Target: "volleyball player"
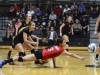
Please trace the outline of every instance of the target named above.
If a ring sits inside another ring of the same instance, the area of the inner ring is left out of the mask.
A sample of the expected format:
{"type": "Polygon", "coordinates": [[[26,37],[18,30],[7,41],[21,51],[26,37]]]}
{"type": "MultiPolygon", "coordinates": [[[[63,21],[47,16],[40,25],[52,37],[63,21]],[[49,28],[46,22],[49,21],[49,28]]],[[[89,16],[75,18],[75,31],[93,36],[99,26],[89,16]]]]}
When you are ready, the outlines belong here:
{"type": "MultiPolygon", "coordinates": [[[[72,34],[73,35],[74,34],[73,30],[73,26],[72,23],[73,25],[72,21],[72,17],[70,15],[65,22],[60,26],[60,36],[65,40],[66,44],[66,46],[70,46],[69,45],[69,35],[72,34]]],[[[67,47],[66,51],[68,51],[68,47],[67,47]]]]}
{"type": "MultiPolygon", "coordinates": [[[[43,50],[39,50],[35,52],[34,53],[34,54],[27,55],[23,57],[19,57],[17,56],[7,60],[4,60],[0,61],[0,66],[2,69],[2,66],[10,62],[17,61],[21,62],[28,61],[34,61],[38,60],[42,63],[43,62],[47,62],[48,59],[54,58],[62,54],[70,56],[74,58],[76,58],[80,60],[84,60],[86,58],[82,57],[81,57],[72,53],[68,52],[65,50],[63,49],[66,47],[66,43],[63,39],[59,38],[60,39],[57,39],[56,45],[49,48],[47,48],[43,50]]],[[[23,50],[23,48],[19,48],[19,47],[20,46],[21,47],[22,47],[20,43],[20,45],[18,47],[18,44],[14,46],[16,46],[16,48],[21,49],[22,52],[23,50]]],[[[21,38],[21,40],[25,40],[24,41],[28,39],[26,37],[22,37],[24,38],[21,38]]],[[[27,41],[27,43],[33,44],[32,43],[32,42],[27,41]]],[[[32,26],[29,26],[29,29],[31,27],[34,28],[34,26],[30,25],[32,26]]],[[[14,37],[16,38],[19,36],[14,37]]]]}
{"type": "MultiPolygon", "coordinates": [[[[30,14],[27,14],[26,16],[26,20],[25,21],[21,21],[15,29],[15,32],[13,36],[15,37],[20,29],[28,25],[28,24],[31,20],[31,18],[32,18],[30,14]]],[[[12,42],[12,46],[11,46],[9,51],[7,55],[7,58],[10,59],[11,53],[14,47],[12,42]]],[[[14,38],[13,37],[13,39],[14,39],[14,38]]]]}
{"type": "Polygon", "coordinates": [[[100,14],[99,16],[96,23],[95,28],[94,34],[98,34],[99,44],[98,48],[97,49],[95,58],[94,62],[98,63],[98,59],[100,52],[100,14]]]}
{"type": "MultiPolygon", "coordinates": [[[[32,40],[31,36],[33,31],[35,28],[35,23],[33,22],[29,22],[28,26],[23,28],[24,29],[20,31],[15,37],[13,43],[14,41],[14,46],[18,51],[19,49],[19,51],[18,55],[19,53],[18,57],[21,57],[25,56],[25,48],[29,49],[31,47],[31,43],[32,45],[36,45],[38,43],[31,41],[27,40],[29,39],[32,40]]],[[[34,51],[32,53],[36,52],[33,50],[35,49],[31,50],[34,51]]],[[[33,47],[32,46],[32,48],[33,48],[33,47]]]]}

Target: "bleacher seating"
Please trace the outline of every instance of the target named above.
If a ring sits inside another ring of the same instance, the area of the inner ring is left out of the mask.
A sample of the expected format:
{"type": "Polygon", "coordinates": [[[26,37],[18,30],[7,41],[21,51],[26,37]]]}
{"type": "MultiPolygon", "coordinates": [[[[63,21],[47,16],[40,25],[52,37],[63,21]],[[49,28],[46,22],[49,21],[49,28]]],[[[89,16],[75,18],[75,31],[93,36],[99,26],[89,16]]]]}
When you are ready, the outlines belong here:
{"type": "MultiPolygon", "coordinates": [[[[1,5],[0,10],[3,10],[1,11],[0,12],[1,16],[0,17],[0,29],[2,29],[0,32],[0,33],[2,36],[0,36],[0,45],[11,45],[11,41],[3,41],[2,39],[5,35],[4,34],[6,34],[6,27],[8,23],[8,19],[7,14],[5,11],[5,8],[7,8],[7,6],[15,4],[14,3],[14,2],[18,3],[20,5],[21,4],[20,1],[22,0],[9,0],[9,4],[8,2],[6,6],[3,5],[1,5]],[[3,35],[2,34],[1,32],[3,32],[3,35]],[[5,12],[5,13],[4,14],[4,12],[5,12]]],[[[70,46],[87,46],[88,45],[90,40],[89,41],[89,36],[89,35],[82,38],[70,38],[70,46]]],[[[63,5],[67,3],[69,2],[70,4],[73,0],[55,0],[57,1],[61,1],[59,2],[63,3],[63,5]],[[67,2],[67,1],[68,1],[68,2],[67,2]]],[[[32,1],[33,4],[36,3],[36,0],[23,0],[24,2],[28,2],[28,3],[32,1]]],[[[45,0],[43,0],[44,2],[42,3],[45,3],[45,0]]],[[[87,0],[83,0],[81,1],[86,1],[87,0]]],[[[50,0],[52,1],[54,0],[50,0]]],[[[79,0],[77,0],[75,0],[77,1],[79,0]]],[[[90,32],[90,34],[91,34],[91,33],[90,32]]],[[[79,2],[80,2],[80,1],[79,1],[79,2]]]]}

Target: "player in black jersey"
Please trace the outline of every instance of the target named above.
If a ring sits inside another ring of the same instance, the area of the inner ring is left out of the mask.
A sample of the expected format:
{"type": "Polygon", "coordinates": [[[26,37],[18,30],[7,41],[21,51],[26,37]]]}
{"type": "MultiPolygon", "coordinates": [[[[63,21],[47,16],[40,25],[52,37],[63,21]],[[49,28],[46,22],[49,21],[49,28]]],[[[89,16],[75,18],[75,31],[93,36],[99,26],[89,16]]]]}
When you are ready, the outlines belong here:
{"type": "MultiPolygon", "coordinates": [[[[17,50],[19,50],[19,58],[20,56],[25,56],[25,47],[26,49],[32,49],[30,48],[31,45],[36,45],[37,44],[37,42],[33,42],[31,37],[33,30],[35,29],[35,23],[34,22],[29,22],[28,26],[23,28],[22,31],[19,32],[18,34],[15,36],[15,38],[14,38],[14,46],[17,50]]],[[[32,47],[33,48],[33,47],[32,47]]],[[[33,49],[34,50],[34,49],[33,49]]],[[[33,53],[34,53],[34,52],[33,53]]]]}
{"type": "Polygon", "coordinates": [[[68,52],[69,40],[69,35],[72,34],[73,35],[74,34],[73,31],[73,26],[72,17],[70,15],[65,22],[60,26],[60,36],[65,40],[67,45],[66,44],[67,48],[66,46],[67,49],[66,49],[68,52]]]}
{"type": "Polygon", "coordinates": [[[96,56],[94,62],[98,63],[98,59],[100,52],[100,14],[99,16],[96,23],[95,28],[94,34],[98,34],[99,44],[99,45],[96,52],[96,56]]]}
{"type": "MultiPolygon", "coordinates": [[[[19,30],[23,27],[27,26],[28,24],[31,20],[31,15],[29,14],[26,15],[26,20],[25,21],[21,21],[18,25],[15,30],[15,32],[13,36],[16,36],[19,30]]],[[[12,42],[12,46],[9,51],[7,55],[7,58],[10,59],[11,53],[14,47],[13,43],[12,42]]]]}

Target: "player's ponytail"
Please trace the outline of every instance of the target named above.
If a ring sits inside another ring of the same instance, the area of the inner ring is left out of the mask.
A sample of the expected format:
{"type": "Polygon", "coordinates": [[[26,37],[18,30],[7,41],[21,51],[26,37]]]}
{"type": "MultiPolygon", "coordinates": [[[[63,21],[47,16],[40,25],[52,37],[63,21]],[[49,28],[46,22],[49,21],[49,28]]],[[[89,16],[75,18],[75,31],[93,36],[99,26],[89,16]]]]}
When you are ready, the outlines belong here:
{"type": "Polygon", "coordinates": [[[56,45],[62,44],[63,40],[62,38],[58,38],[56,42],[56,45]]]}

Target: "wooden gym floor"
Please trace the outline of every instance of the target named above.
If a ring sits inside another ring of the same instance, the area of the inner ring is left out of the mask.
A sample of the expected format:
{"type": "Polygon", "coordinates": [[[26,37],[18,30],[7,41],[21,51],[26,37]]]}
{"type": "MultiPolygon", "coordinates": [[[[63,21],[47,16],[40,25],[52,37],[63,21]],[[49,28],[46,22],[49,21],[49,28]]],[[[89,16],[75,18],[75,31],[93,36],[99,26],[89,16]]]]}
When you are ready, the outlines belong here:
{"type": "MultiPolygon", "coordinates": [[[[15,61],[16,65],[12,65],[6,64],[8,65],[3,66],[3,68],[0,68],[0,75],[100,75],[100,66],[94,63],[94,59],[95,53],[89,53],[85,50],[87,49],[83,47],[80,48],[81,47],[77,47],[77,50],[70,50],[70,52],[80,55],[85,56],[86,59],[83,61],[69,57],[62,55],[56,58],[57,67],[58,66],[62,68],[52,68],[52,64],[51,60],[48,62],[50,63],[48,63],[43,66],[38,66],[33,63],[35,62],[26,62],[22,63],[16,62],[15,61]],[[81,50],[79,52],[78,48],[79,49],[81,50]]],[[[7,54],[8,50],[9,49],[0,49],[0,60],[5,59],[6,59],[7,54]]],[[[13,57],[16,54],[17,50],[13,50],[12,55],[13,57]]],[[[29,54],[30,52],[28,51],[25,53],[29,54]]],[[[73,47],[71,48],[75,49],[76,47],[75,48],[73,47]]]]}

